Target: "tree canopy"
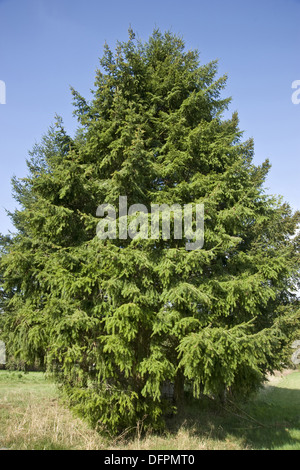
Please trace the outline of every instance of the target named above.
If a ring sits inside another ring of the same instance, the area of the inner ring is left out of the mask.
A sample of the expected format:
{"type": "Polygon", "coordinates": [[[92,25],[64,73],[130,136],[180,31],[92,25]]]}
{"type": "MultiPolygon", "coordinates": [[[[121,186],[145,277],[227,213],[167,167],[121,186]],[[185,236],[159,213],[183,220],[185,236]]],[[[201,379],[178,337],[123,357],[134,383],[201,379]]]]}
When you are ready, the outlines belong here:
{"type": "Polygon", "coordinates": [[[5,304],[1,318],[1,338],[5,340],[9,351],[29,362],[39,358],[56,376],[71,406],[94,424],[113,432],[135,425],[140,420],[153,428],[162,426],[166,414],[182,403],[186,395],[212,394],[221,397],[226,392],[245,395],[260,385],[268,372],[283,366],[288,360],[287,348],[295,337],[299,319],[299,309],[294,292],[299,282],[299,237],[295,236],[300,215],[279,197],[267,194],[263,186],[270,167],[268,160],[259,165],[253,163],[254,145],[252,140],[243,141],[236,112],[227,120],[223,116],[231,100],[222,96],[227,77],[217,77],[217,61],[201,65],[198,52],[186,50],[184,40],[172,33],[155,30],[147,42],[138,41],[130,29],[128,41],[118,43],[114,52],[106,45],[96,76],[92,99],[88,101],[72,88],[75,113],[78,120],[78,129],[74,137],[68,136],[60,116],[39,144],[35,145],[28,159],[28,175],[21,179],[13,178],[14,195],[20,206],[11,215],[16,231],[3,253],[1,263],[5,304]],[[119,196],[127,196],[128,205],[143,204],[150,210],[150,204],[204,204],[204,244],[202,249],[187,251],[184,239],[99,238],[96,234],[98,205],[104,204],[119,205],[119,196]],[[165,384],[174,384],[174,402],[170,401],[163,393],[165,384]]]}

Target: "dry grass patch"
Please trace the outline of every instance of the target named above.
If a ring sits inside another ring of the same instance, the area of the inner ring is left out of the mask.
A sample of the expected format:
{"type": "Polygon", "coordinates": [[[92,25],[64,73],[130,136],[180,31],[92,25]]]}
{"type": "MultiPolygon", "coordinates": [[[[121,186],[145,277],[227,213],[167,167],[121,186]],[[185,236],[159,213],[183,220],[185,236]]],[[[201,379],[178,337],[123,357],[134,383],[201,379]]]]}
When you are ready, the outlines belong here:
{"type": "Polygon", "coordinates": [[[210,436],[210,432],[204,432],[202,437],[199,436],[199,430],[190,426],[186,421],[181,424],[175,423],[176,429],[159,435],[150,432],[142,437],[141,429],[137,429],[134,438],[125,431],[122,435],[109,439],[104,438],[79,418],[74,417],[71,411],[64,407],[59,399],[54,385],[45,379],[42,374],[30,374],[10,373],[0,374],[0,447],[21,450],[99,450],[103,449],[110,450],[202,450],[217,449],[238,449],[243,448],[242,444],[230,438],[220,439],[210,436]]]}
{"type": "Polygon", "coordinates": [[[215,406],[210,400],[201,402],[201,407],[197,404],[191,404],[169,420],[166,432],[160,434],[148,432],[142,434],[142,426],[137,427],[134,436],[126,430],[122,435],[109,439],[102,436],[89,427],[87,423],[73,415],[60,401],[55,386],[40,373],[31,373],[27,374],[0,371],[0,447],[19,450],[144,450],[231,450],[254,449],[283,449],[300,450],[300,375],[298,371],[272,378],[258,396],[245,405],[227,406],[228,410],[215,406]]]}
{"type": "Polygon", "coordinates": [[[21,377],[18,384],[15,375],[5,388],[0,386],[0,447],[22,450],[38,449],[57,450],[62,449],[87,450],[104,448],[104,441],[95,431],[89,428],[87,424],[74,417],[70,411],[62,406],[58,399],[54,385],[42,379],[36,383],[32,383],[30,387],[21,377]]]}

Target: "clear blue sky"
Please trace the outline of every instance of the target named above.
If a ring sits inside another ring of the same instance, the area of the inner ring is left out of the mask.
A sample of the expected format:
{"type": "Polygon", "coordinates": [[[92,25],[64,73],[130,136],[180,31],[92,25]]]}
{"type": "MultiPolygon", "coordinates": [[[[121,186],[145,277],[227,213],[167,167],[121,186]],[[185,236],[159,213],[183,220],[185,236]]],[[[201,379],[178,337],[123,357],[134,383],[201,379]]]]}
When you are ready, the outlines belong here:
{"type": "Polygon", "coordinates": [[[88,99],[105,40],[113,49],[117,40],[126,40],[129,24],[142,40],[147,40],[154,27],[180,34],[185,40],[188,49],[199,49],[202,63],[219,58],[219,74],[228,73],[227,95],[233,98],[230,108],[231,112],[237,110],[240,118],[240,128],[245,131],[244,138],[253,137],[255,142],[255,163],[259,164],[266,158],[270,159],[272,167],[267,183],[269,193],[282,195],[294,209],[300,209],[299,177],[300,173],[300,106],[292,103],[292,82],[300,79],[300,0],[126,0],[103,1],[96,0],[0,0],[0,79],[6,83],[6,104],[0,104],[0,147],[1,169],[0,192],[0,232],[5,233],[13,228],[4,208],[11,210],[16,206],[11,194],[11,176],[24,177],[27,171],[25,162],[29,151],[53,122],[56,113],[63,117],[67,131],[72,134],[78,124],[72,114],[71,85],[88,99]]]}

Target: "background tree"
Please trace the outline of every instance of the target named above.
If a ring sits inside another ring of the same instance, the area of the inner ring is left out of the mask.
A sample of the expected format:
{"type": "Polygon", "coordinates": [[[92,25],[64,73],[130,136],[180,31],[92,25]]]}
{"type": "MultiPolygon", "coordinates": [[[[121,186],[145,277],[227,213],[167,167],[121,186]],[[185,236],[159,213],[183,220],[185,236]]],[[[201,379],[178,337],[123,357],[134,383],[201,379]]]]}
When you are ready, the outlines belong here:
{"type": "Polygon", "coordinates": [[[72,90],[79,127],[74,139],[67,135],[60,117],[39,145],[35,146],[28,161],[29,175],[21,180],[13,180],[14,193],[21,207],[11,215],[18,232],[1,262],[5,290],[14,290],[13,296],[6,303],[2,334],[11,349],[28,362],[40,357],[54,372],[72,407],[93,422],[115,433],[144,419],[144,426],[160,427],[172,404],[162,394],[163,383],[174,383],[175,405],[182,403],[185,391],[197,397],[202,393],[224,397],[225,390],[244,395],[260,385],[268,372],[285,365],[287,347],[293,338],[299,316],[294,292],[299,278],[299,237],[294,237],[300,216],[278,198],[264,193],[264,182],[270,166],[268,160],[258,167],[253,164],[253,141],[242,142],[236,112],[228,120],[222,117],[230,101],[221,96],[227,77],[216,78],[217,62],[200,65],[197,51],[186,51],[184,41],[175,35],[155,30],[147,43],[138,42],[130,29],[128,41],[118,44],[114,54],[106,44],[96,77],[92,100],[88,102],[76,91],[72,90]],[[129,205],[140,203],[149,208],[151,203],[178,204],[203,203],[205,208],[205,241],[203,249],[191,252],[185,249],[186,240],[99,239],[96,235],[96,211],[99,204],[108,203],[118,207],[119,196],[127,196],[129,205]]]}

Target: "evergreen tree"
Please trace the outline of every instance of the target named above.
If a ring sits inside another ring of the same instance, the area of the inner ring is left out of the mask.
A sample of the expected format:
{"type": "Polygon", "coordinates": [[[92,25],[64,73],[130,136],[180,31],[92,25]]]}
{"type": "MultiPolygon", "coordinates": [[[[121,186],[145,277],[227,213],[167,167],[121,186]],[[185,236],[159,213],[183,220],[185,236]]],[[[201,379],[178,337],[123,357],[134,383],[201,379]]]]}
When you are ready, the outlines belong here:
{"type": "Polygon", "coordinates": [[[267,160],[260,167],[253,164],[253,140],[243,142],[236,112],[228,119],[222,118],[230,100],[220,97],[227,77],[217,78],[217,62],[200,65],[197,51],[186,51],[183,40],[175,35],[155,30],[147,43],[138,42],[130,29],[128,42],[119,43],[114,54],[106,44],[96,77],[92,100],[88,102],[77,91],[72,90],[79,129],[73,138],[67,135],[60,117],[39,145],[35,146],[28,161],[29,175],[21,180],[13,179],[14,194],[21,207],[11,215],[17,232],[1,262],[5,290],[14,294],[7,300],[2,322],[3,336],[10,350],[29,362],[39,358],[55,373],[72,407],[92,422],[115,432],[136,424],[138,419],[155,428],[163,424],[164,416],[174,405],[163,396],[163,384],[174,383],[174,400],[177,407],[184,401],[184,391],[198,397],[203,393],[223,397],[226,391],[244,395],[260,385],[268,372],[284,365],[288,346],[294,338],[299,316],[294,292],[299,278],[299,237],[294,237],[300,216],[279,198],[265,194],[264,183],[270,166],[267,160]],[[144,204],[150,210],[151,204],[205,204],[205,239],[203,249],[187,251],[185,239],[155,239],[107,238],[103,240],[96,236],[98,206],[106,203],[118,208],[120,196],[127,196],[127,205],[144,204]]]}

